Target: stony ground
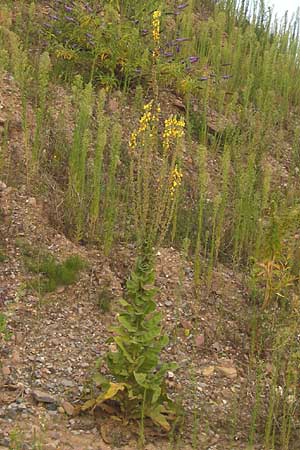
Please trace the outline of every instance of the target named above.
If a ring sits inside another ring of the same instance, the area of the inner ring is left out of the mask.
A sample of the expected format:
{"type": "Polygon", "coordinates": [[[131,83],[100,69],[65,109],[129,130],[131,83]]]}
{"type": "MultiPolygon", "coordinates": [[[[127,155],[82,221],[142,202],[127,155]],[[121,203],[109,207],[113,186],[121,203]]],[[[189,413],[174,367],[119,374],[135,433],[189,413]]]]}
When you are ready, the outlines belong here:
{"type": "MultiPolygon", "coordinates": [[[[110,326],[114,320],[124,283],[132,267],[135,256],[134,247],[119,246],[110,258],[106,258],[95,248],[88,248],[74,244],[50,224],[48,211],[55,209],[56,202],[50,193],[46,199],[41,195],[27,191],[24,170],[24,147],[20,111],[20,95],[12,79],[8,76],[1,81],[0,90],[0,132],[4,134],[6,125],[9,120],[8,152],[6,156],[6,171],[19,174],[18,179],[10,177],[0,180],[0,251],[5,257],[0,263],[0,312],[7,317],[7,328],[0,335],[0,450],[5,448],[31,450],[106,450],[121,448],[129,450],[137,448],[138,432],[136,424],[124,425],[98,412],[94,415],[77,414],[77,407],[92,395],[93,389],[91,377],[95,370],[107,371],[105,365],[99,362],[106,352],[110,326]],[[43,248],[60,261],[71,255],[79,255],[89,263],[77,283],[46,295],[28,289],[27,285],[32,276],[26,268],[22,254],[22,242],[32,248],[43,248]],[[109,290],[110,310],[105,313],[99,303],[104,289],[109,290]],[[101,369],[96,369],[97,360],[101,369]]],[[[161,248],[157,254],[156,266],[157,272],[156,283],[160,290],[157,300],[158,308],[163,311],[164,327],[170,337],[170,342],[163,355],[165,359],[179,362],[178,372],[168,374],[169,393],[180,403],[184,419],[170,437],[163,436],[160,430],[150,427],[146,428],[147,450],[172,449],[184,450],[197,449],[243,449],[247,447],[249,425],[251,420],[251,407],[254,401],[255,384],[248,368],[251,310],[243,280],[239,275],[220,265],[213,272],[212,287],[208,292],[203,283],[198,293],[194,291],[192,263],[173,248],[161,248]]]]}
{"type": "MultiPolygon", "coordinates": [[[[76,414],[76,407],[92,394],[90,379],[96,363],[107,352],[106,342],[122,291],[122,284],[134,262],[134,248],[120,248],[109,261],[96,250],[75,245],[49,225],[42,202],[28,195],[25,187],[13,188],[1,183],[1,204],[2,218],[0,227],[2,246],[6,259],[0,265],[0,296],[1,312],[5,312],[8,322],[6,337],[1,336],[0,415],[0,446],[8,448],[18,430],[22,430],[23,449],[31,449],[34,441],[43,443],[43,449],[89,449],[136,448],[137,430],[123,432],[120,424],[117,429],[108,417],[76,414]],[[79,255],[90,263],[76,284],[58,289],[53,293],[42,296],[26,288],[26,282],[31,276],[25,268],[19,245],[25,240],[31,246],[44,247],[59,260],[73,254],[79,255]],[[104,313],[99,306],[99,296],[104,286],[109,286],[111,303],[109,312],[104,313]]],[[[193,266],[173,248],[161,248],[157,254],[157,284],[160,289],[157,306],[163,311],[165,329],[172,338],[163,355],[165,359],[179,361],[179,371],[167,374],[170,393],[182,402],[185,418],[184,424],[173,439],[178,446],[168,447],[168,439],[161,437],[159,430],[149,431],[150,448],[191,448],[194,439],[194,448],[218,449],[229,448],[243,448],[249,422],[249,404],[252,400],[251,385],[246,369],[249,347],[247,294],[239,277],[224,267],[218,267],[213,276],[212,291],[196,294],[193,287],[193,266]],[[243,397],[243,407],[236,408],[243,397]]],[[[105,372],[106,368],[102,365],[100,370],[105,372]]]]}

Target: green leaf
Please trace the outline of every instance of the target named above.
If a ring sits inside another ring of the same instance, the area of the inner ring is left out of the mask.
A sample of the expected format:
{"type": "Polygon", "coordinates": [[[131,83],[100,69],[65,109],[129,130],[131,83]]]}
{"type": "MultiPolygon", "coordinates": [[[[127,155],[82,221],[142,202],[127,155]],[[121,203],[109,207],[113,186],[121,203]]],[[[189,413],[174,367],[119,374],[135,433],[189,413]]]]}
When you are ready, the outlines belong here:
{"type": "Polygon", "coordinates": [[[138,373],[134,372],[134,376],[138,384],[143,387],[146,387],[145,384],[147,377],[148,376],[144,373],[138,373]]]}
{"type": "Polygon", "coordinates": [[[135,327],[131,324],[130,319],[128,319],[124,314],[120,314],[118,318],[119,323],[121,323],[127,330],[131,332],[135,332],[137,331],[136,327],[135,327]]]}
{"type": "Polygon", "coordinates": [[[126,389],[126,384],[124,383],[112,383],[112,381],[109,385],[108,389],[103,393],[101,394],[96,398],[94,407],[100,404],[105,401],[110,399],[116,396],[116,394],[120,391],[124,391],[125,387],[126,389]]]}
{"type": "Polygon", "coordinates": [[[157,405],[157,406],[146,411],[146,415],[151,418],[153,422],[161,426],[165,431],[169,432],[171,429],[171,427],[164,414],[162,413],[167,413],[167,411],[163,405],[157,405]]]}
{"type": "Polygon", "coordinates": [[[102,374],[98,373],[96,373],[92,378],[94,382],[97,386],[103,386],[108,384],[109,382],[102,374]]]}
{"type": "Polygon", "coordinates": [[[161,395],[162,389],[159,387],[158,387],[154,390],[151,403],[154,404],[156,403],[161,395]]]}
{"type": "Polygon", "coordinates": [[[134,363],[134,361],[131,356],[126,349],[123,344],[122,339],[121,337],[117,336],[114,339],[114,340],[123,353],[124,355],[130,363],[134,363]]]}

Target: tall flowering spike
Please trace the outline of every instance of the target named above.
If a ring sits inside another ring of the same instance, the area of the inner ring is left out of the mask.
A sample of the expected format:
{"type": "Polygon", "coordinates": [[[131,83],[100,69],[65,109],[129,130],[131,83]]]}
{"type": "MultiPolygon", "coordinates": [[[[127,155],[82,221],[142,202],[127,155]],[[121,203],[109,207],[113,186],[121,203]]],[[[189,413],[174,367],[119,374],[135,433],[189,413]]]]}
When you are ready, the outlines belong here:
{"type": "Polygon", "coordinates": [[[172,176],[170,189],[170,193],[172,200],[174,197],[176,192],[180,186],[182,182],[182,176],[183,178],[182,172],[180,168],[179,169],[177,164],[176,164],[172,173],[172,176]]]}
{"type": "Polygon", "coordinates": [[[184,131],[185,123],[183,118],[178,119],[174,116],[172,115],[167,119],[165,120],[163,136],[163,147],[166,152],[170,149],[171,143],[174,140],[180,138],[184,136],[184,131]]]}
{"type": "Polygon", "coordinates": [[[151,133],[157,125],[159,113],[160,113],[160,108],[159,103],[156,107],[156,112],[154,108],[154,103],[153,98],[151,101],[143,106],[144,111],[143,115],[139,118],[139,127],[131,133],[129,143],[130,150],[134,150],[137,146],[139,138],[142,144],[143,142],[143,135],[148,129],[151,133]]]}
{"type": "Polygon", "coordinates": [[[153,58],[157,58],[159,56],[160,38],[160,24],[161,12],[160,10],[156,10],[153,14],[152,19],[152,33],[154,44],[153,58]]]}
{"type": "Polygon", "coordinates": [[[159,10],[155,10],[152,17],[152,31],[153,39],[156,44],[159,44],[160,38],[160,23],[161,11],[159,10]]]}

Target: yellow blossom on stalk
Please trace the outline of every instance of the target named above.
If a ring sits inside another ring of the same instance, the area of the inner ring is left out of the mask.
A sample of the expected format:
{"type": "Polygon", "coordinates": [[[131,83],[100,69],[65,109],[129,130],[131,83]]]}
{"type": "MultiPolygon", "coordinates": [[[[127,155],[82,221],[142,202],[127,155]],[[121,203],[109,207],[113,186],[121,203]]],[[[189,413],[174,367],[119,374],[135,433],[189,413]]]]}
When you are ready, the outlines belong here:
{"type": "Polygon", "coordinates": [[[159,10],[157,10],[153,12],[152,21],[152,31],[153,39],[156,44],[159,44],[160,38],[160,23],[161,11],[159,10]]]}
{"type": "Polygon", "coordinates": [[[137,134],[136,132],[132,132],[130,137],[129,146],[132,149],[136,148],[137,142],[137,134]]]}
{"type": "Polygon", "coordinates": [[[175,198],[174,197],[176,190],[180,187],[182,180],[182,176],[183,178],[182,172],[180,168],[179,169],[177,164],[176,164],[172,173],[172,177],[171,181],[170,192],[171,198],[175,198]]]}
{"type": "MultiPolygon", "coordinates": [[[[157,126],[157,122],[159,121],[160,106],[157,104],[156,110],[156,114],[153,113],[153,99],[148,103],[143,106],[144,112],[139,121],[139,128],[131,133],[129,142],[129,146],[132,150],[137,147],[137,143],[139,136],[146,132],[148,129],[150,132],[150,137],[153,137],[152,129],[157,126]]],[[[143,139],[142,144],[143,146],[143,139]]]]}
{"type": "Polygon", "coordinates": [[[71,60],[75,58],[75,54],[72,50],[68,49],[61,48],[63,49],[57,49],[55,53],[55,54],[57,58],[61,58],[65,60],[71,60]]]}
{"type": "Polygon", "coordinates": [[[169,150],[172,140],[183,137],[184,135],[184,131],[185,123],[183,117],[178,120],[175,116],[171,115],[168,119],[165,120],[163,136],[163,147],[165,151],[169,150]]]}

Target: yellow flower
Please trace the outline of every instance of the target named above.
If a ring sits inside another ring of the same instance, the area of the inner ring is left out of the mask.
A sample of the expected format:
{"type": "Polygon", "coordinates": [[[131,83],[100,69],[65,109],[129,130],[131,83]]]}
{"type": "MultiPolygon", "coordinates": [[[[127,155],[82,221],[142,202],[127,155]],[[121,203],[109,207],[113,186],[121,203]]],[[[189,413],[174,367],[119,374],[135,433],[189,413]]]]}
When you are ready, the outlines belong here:
{"type": "Polygon", "coordinates": [[[171,143],[171,142],[173,138],[175,140],[184,136],[184,131],[185,123],[183,118],[179,119],[179,120],[175,117],[172,115],[167,120],[166,118],[165,123],[163,135],[163,146],[164,150],[169,150],[171,143]]]}
{"type": "Polygon", "coordinates": [[[180,187],[182,181],[182,177],[183,177],[180,167],[179,169],[177,163],[174,168],[172,173],[172,177],[170,189],[170,194],[172,199],[173,199],[177,189],[180,187]]]}

